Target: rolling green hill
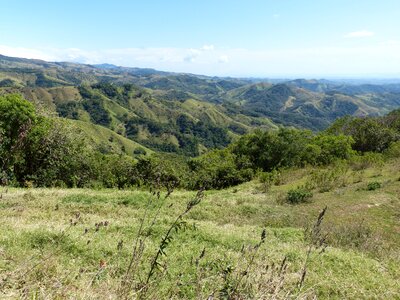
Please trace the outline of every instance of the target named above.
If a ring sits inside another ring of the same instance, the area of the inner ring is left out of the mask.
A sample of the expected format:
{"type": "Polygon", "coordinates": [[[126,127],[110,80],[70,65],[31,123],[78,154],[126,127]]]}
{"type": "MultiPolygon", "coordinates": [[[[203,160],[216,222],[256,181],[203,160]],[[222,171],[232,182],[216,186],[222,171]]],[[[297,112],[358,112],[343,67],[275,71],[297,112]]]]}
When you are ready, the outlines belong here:
{"type": "Polygon", "coordinates": [[[239,135],[249,132],[256,128],[271,129],[281,125],[317,130],[324,129],[337,118],[346,115],[363,116],[384,114],[400,106],[400,85],[394,83],[385,85],[359,84],[321,80],[300,80],[280,81],[210,77],[197,75],[163,72],[151,69],[128,68],[105,64],[92,66],[74,63],[41,61],[0,56],[0,93],[21,93],[43,111],[56,115],[102,126],[111,130],[123,137],[139,143],[153,150],[195,156],[202,153],[208,149],[225,147],[239,135]]]}
{"type": "Polygon", "coordinates": [[[377,115],[385,113],[400,105],[400,95],[394,94],[386,95],[374,94],[364,94],[352,96],[338,92],[334,90],[324,93],[316,92],[289,84],[282,83],[273,85],[269,84],[255,84],[233,90],[229,92],[229,97],[233,102],[237,103],[249,114],[268,117],[276,123],[286,125],[299,126],[304,128],[319,129],[327,127],[333,121],[337,118],[346,115],[362,116],[371,115],[377,115]]]}
{"type": "Polygon", "coordinates": [[[130,156],[134,156],[138,153],[143,154],[150,154],[155,152],[138,143],[124,137],[109,129],[102,126],[90,123],[77,120],[70,120],[71,124],[82,130],[85,135],[100,152],[105,153],[122,153],[126,154],[130,156]]]}

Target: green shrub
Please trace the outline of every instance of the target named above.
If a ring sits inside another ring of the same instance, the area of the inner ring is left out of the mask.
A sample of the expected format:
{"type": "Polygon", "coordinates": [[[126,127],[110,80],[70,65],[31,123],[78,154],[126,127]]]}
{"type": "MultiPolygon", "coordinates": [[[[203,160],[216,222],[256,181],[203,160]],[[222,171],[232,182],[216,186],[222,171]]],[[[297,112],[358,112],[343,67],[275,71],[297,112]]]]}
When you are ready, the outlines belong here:
{"type": "Polygon", "coordinates": [[[245,163],[239,159],[228,149],[222,150],[215,150],[208,153],[197,158],[191,159],[188,163],[193,176],[189,182],[189,188],[196,189],[203,187],[207,189],[220,189],[236,185],[251,180],[255,172],[251,168],[247,167],[245,163]]]}
{"type": "Polygon", "coordinates": [[[380,118],[371,118],[349,117],[345,117],[335,121],[327,131],[328,133],[339,134],[344,134],[352,137],[354,141],[353,148],[354,150],[362,152],[382,152],[388,148],[391,143],[399,139],[398,131],[394,128],[390,127],[384,119],[380,118]]]}
{"type": "Polygon", "coordinates": [[[381,168],[383,166],[384,162],[384,156],[380,153],[368,152],[366,152],[361,155],[354,156],[349,160],[349,164],[353,170],[357,171],[362,170],[364,170],[368,168],[375,167],[381,168]]]}
{"type": "Polygon", "coordinates": [[[261,184],[261,188],[260,186],[261,191],[265,193],[269,191],[271,187],[281,180],[280,179],[281,174],[278,170],[274,170],[270,172],[260,172],[258,175],[258,179],[261,184]]]}
{"type": "Polygon", "coordinates": [[[139,148],[135,148],[133,152],[134,155],[146,155],[146,153],[147,153],[145,149],[141,147],[137,147],[139,148]]]}
{"type": "Polygon", "coordinates": [[[337,135],[322,133],[315,135],[310,131],[286,128],[281,128],[276,131],[263,131],[259,130],[254,133],[243,136],[235,143],[231,147],[233,153],[239,157],[245,157],[251,164],[253,169],[260,169],[264,171],[271,171],[278,168],[302,167],[306,165],[325,165],[330,164],[338,160],[348,159],[355,153],[352,147],[354,142],[353,138],[342,134],[337,135]]]}
{"type": "Polygon", "coordinates": [[[382,187],[381,183],[379,182],[373,181],[375,182],[372,182],[368,183],[367,188],[368,191],[373,191],[378,189],[382,187]]]}
{"type": "Polygon", "coordinates": [[[313,137],[313,135],[311,131],[286,128],[281,128],[277,131],[263,131],[259,130],[252,134],[246,135],[240,138],[232,147],[233,153],[240,157],[245,157],[251,162],[253,169],[261,169],[264,171],[270,171],[277,168],[284,167],[292,167],[304,165],[306,163],[303,158],[307,148],[313,137]]]}
{"type": "Polygon", "coordinates": [[[19,183],[23,183],[28,180],[32,180],[36,186],[55,186],[82,187],[89,181],[96,176],[98,165],[94,156],[95,152],[81,131],[63,120],[58,119],[41,118],[28,134],[21,161],[16,164],[14,174],[19,183]]]}
{"type": "Polygon", "coordinates": [[[137,175],[136,173],[134,160],[130,157],[122,155],[115,155],[111,155],[103,156],[101,162],[101,167],[99,171],[102,182],[104,187],[111,188],[118,187],[116,188],[121,189],[135,185],[138,181],[137,175]]]}
{"type": "Polygon", "coordinates": [[[139,185],[146,186],[154,186],[159,188],[178,187],[186,188],[194,181],[190,173],[186,158],[174,154],[159,153],[149,156],[140,156],[135,166],[135,170],[139,185]]]}
{"type": "Polygon", "coordinates": [[[20,95],[14,94],[8,94],[10,95],[0,96],[0,176],[1,174],[0,183],[7,183],[9,179],[14,179],[13,171],[15,163],[21,162],[21,154],[23,153],[26,142],[26,138],[33,126],[35,125],[37,118],[34,107],[31,103],[24,99],[20,95]]]}
{"type": "Polygon", "coordinates": [[[297,187],[299,188],[289,190],[286,197],[286,202],[290,203],[291,204],[296,204],[308,202],[308,200],[312,198],[313,194],[307,189],[303,187],[297,187]]]}
{"type": "Polygon", "coordinates": [[[320,150],[319,156],[316,156],[316,164],[321,165],[327,165],[332,163],[340,159],[347,159],[356,153],[352,148],[354,141],[352,137],[340,134],[336,136],[322,133],[315,137],[314,142],[314,146],[318,146],[320,150]]]}
{"type": "Polygon", "coordinates": [[[399,158],[400,156],[400,141],[398,141],[390,144],[389,148],[385,151],[385,156],[389,158],[399,158]]]}
{"type": "Polygon", "coordinates": [[[310,176],[307,181],[306,186],[310,189],[318,189],[319,192],[327,192],[332,190],[336,187],[341,187],[346,185],[347,176],[348,168],[347,164],[343,163],[337,163],[335,166],[323,169],[317,169],[312,171],[310,176]]]}

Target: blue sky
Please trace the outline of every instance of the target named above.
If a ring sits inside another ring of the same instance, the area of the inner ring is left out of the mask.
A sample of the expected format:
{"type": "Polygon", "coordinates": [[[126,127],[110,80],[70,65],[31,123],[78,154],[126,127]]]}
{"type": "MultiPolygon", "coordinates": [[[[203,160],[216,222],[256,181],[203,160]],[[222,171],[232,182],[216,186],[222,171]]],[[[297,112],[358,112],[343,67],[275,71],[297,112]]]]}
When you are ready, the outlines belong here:
{"type": "Polygon", "coordinates": [[[162,70],[214,75],[268,77],[400,77],[400,0],[373,0],[345,0],[327,1],[295,0],[194,0],[98,1],[88,0],[42,1],[0,0],[1,9],[0,28],[0,54],[57,61],[73,61],[87,63],[112,63],[125,66],[154,68],[162,70]]]}

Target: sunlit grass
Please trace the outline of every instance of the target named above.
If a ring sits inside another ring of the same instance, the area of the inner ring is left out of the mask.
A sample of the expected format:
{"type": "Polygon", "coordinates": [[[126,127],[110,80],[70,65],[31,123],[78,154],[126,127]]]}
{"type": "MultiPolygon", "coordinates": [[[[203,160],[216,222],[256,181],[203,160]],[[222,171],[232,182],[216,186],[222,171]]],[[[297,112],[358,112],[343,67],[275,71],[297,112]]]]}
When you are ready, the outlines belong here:
{"type": "MultiPolygon", "coordinates": [[[[360,180],[353,180],[357,175],[350,173],[347,184],[323,193],[315,192],[310,203],[291,205],[279,202],[287,191],[306,182],[307,170],[289,171],[283,185],[272,187],[268,193],[261,193],[257,180],[222,191],[207,191],[202,202],[187,215],[185,229],[175,233],[162,259],[162,274],[156,276],[155,289],[148,292],[147,297],[164,298],[186,298],[206,297],[213,293],[217,299],[223,282],[221,270],[230,266],[240,269],[243,247],[257,244],[262,230],[266,228],[266,240],[258,252],[249,280],[257,281],[265,266],[273,263],[278,264],[286,257],[289,266],[284,288],[286,292],[296,288],[308,245],[304,238],[304,228],[310,225],[324,206],[328,207],[322,230],[328,233],[328,247],[323,254],[312,253],[304,286],[298,294],[302,297],[316,295],[320,298],[370,298],[393,299],[400,296],[398,281],[400,277],[399,260],[400,228],[399,215],[400,175],[394,163],[389,163],[381,170],[367,169],[360,180]],[[199,281],[199,268],[193,263],[205,249],[205,253],[199,265],[207,275],[199,281]],[[365,188],[371,180],[382,182],[382,187],[370,192],[365,188]]],[[[151,194],[144,190],[28,189],[10,188],[3,194],[0,205],[0,267],[3,295],[9,298],[38,298],[119,299],[118,291],[129,260],[133,242],[151,194]]],[[[162,236],[196,192],[174,191],[162,207],[160,214],[146,241],[146,249],[139,277],[145,276],[162,236]]],[[[153,214],[162,200],[153,199],[149,211],[153,214]]]]}

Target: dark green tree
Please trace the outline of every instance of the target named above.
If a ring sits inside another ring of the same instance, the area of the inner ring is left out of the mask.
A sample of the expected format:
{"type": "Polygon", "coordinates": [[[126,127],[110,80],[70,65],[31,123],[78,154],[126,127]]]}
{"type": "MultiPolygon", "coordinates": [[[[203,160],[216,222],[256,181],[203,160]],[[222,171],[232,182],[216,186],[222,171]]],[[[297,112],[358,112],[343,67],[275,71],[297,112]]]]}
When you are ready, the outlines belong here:
{"type": "Polygon", "coordinates": [[[336,120],[333,125],[326,132],[337,135],[342,134],[350,136],[354,139],[353,149],[362,152],[381,152],[388,148],[392,142],[399,140],[399,133],[396,129],[386,126],[382,119],[365,117],[366,118],[347,117],[336,120]]]}
{"type": "Polygon", "coordinates": [[[21,158],[21,153],[26,143],[26,139],[32,127],[36,124],[37,118],[34,107],[31,103],[22,98],[22,96],[15,94],[8,94],[10,95],[0,96],[0,168],[2,183],[7,183],[8,179],[13,175],[15,163],[21,158]]]}

